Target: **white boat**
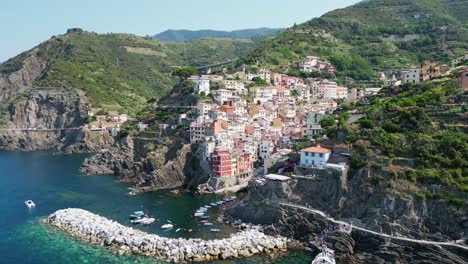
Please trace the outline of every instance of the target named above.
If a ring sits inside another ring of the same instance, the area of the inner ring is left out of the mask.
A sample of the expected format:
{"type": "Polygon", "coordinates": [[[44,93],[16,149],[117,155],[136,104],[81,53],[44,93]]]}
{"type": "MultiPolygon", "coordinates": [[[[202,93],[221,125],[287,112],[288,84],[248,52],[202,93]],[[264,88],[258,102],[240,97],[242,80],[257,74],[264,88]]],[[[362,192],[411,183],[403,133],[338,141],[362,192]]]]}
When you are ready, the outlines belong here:
{"type": "Polygon", "coordinates": [[[136,224],[140,224],[147,225],[153,223],[155,220],[155,218],[143,217],[143,218],[132,220],[131,219],[131,223],[136,224]]]}
{"type": "Polygon", "coordinates": [[[203,213],[195,213],[194,216],[197,217],[202,216],[205,214],[203,213]]]}
{"type": "Polygon", "coordinates": [[[26,206],[29,206],[27,207],[32,208],[36,206],[34,202],[32,200],[28,200],[26,201],[25,202],[26,206]]]}
{"type": "Polygon", "coordinates": [[[322,252],[317,255],[311,263],[312,264],[336,264],[334,256],[334,251],[324,246],[323,248],[322,246],[322,252]]]}
{"type": "Polygon", "coordinates": [[[167,229],[165,230],[173,228],[173,225],[171,224],[166,224],[160,227],[163,229],[167,229]]]}

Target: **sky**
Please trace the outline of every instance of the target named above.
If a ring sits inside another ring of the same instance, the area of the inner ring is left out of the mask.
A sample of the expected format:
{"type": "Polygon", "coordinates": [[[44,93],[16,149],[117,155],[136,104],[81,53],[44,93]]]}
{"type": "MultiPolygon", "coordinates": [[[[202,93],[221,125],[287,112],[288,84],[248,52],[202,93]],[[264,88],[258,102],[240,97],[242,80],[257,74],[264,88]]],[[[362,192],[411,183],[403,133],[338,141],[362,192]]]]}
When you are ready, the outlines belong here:
{"type": "Polygon", "coordinates": [[[122,33],[131,33],[142,36],[153,35],[168,29],[184,29],[195,30],[199,29],[232,30],[263,27],[282,28],[289,27],[296,23],[302,23],[335,9],[346,7],[359,1],[357,0],[330,0],[324,1],[310,0],[156,0],[6,0],[1,3],[0,14],[0,20],[3,24],[0,28],[0,63],[18,54],[31,48],[55,35],[64,34],[68,28],[78,27],[88,31],[103,33],[115,32],[122,33]]]}

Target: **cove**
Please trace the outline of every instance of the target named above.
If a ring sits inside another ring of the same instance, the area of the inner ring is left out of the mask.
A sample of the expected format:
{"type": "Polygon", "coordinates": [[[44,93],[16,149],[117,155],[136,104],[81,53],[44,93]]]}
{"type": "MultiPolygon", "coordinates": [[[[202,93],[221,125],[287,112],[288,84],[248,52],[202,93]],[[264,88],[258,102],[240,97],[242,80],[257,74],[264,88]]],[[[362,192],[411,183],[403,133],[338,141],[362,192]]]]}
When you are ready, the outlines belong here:
{"type": "MultiPolygon", "coordinates": [[[[222,197],[213,195],[199,196],[184,192],[176,195],[168,191],[159,191],[133,196],[128,195],[130,185],[115,182],[115,176],[87,176],[80,173],[79,168],[84,159],[90,155],[64,155],[51,152],[0,152],[0,207],[3,215],[0,219],[0,254],[2,263],[155,263],[155,259],[143,256],[116,256],[112,251],[95,245],[83,243],[58,230],[52,229],[40,221],[57,210],[71,207],[84,209],[129,226],[128,215],[135,210],[146,209],[150,215],[159,220],[148,226],[138,227],[142,231],[166,237],[172,237],[213,239],[227,237],[238,230],[230,226],[215,224],[221,229],[221,233],[210,233],[206,227],[200,225],[192,215],[196,208],[222,197]],[[159,227],[168,220],[173,221],[175,228],[170,231],[164,231],[159,227]],[[24,200],[33,199],[38,207],[29,210],[24,204],[24,200]],[[178,227],[187,229],[192,228],[193,232],[174,232],[178,227]]],[[[266,255],[259,255],[249,258],[237,260],[213,262],[213,263],[310,263],[313,257],[305,252],[289,251],[273,258],[266,255]]],[[[217,211],[212,211],[214,218],[217,211]]]]}

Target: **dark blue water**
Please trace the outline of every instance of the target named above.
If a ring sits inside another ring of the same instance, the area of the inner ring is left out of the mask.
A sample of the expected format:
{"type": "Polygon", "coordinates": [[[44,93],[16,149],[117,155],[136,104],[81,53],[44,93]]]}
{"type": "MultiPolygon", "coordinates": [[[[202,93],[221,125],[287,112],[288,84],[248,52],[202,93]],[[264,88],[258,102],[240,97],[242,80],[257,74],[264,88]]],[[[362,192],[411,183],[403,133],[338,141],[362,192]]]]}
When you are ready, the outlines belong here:
{"type": "MultiPolygon", "coordinates": [[[[226,236],[236,229],[218,223],[214,225],[223,231],[218,234],[209,233],[209,228],[201,226],[192,216],[196,208],[223,197],[217,196],[197,196],[184,192],[177,195],[167,191],[161,191],[134,196],[128,195],[130,185],[116,182],[114,176],[86,176],[79,173],[79,168],[86,155],[61,155],[50,152],[0,152],[0,234],[0,263],[155,263],[156,259],[140,256],[117,256],[109,250],[96,245],[84,244],[58,230],[49,227],[41,222],[48,214],[60,209],[72,207],[82,208],[115,220],[125,225],[131,225],[128,221],[128,215],[135,210],[147,210],[151,216],[159,220],[149,226],[139,227],[143,230],[163,236],[176,237],[198,237],[207,239],[226,236]],[[169,231],[162,231],[160,226],[171,220],[176,227],[169,231]],[[30,209],[25,206],[24,200],[32,199],[36,204],[36,208],[30,209]],[[193,234],[183,231],[190,228],[194,229],[193,234]],[[178,228],[182,229],[178,232],[174,231],[178,228]]],[[[276,256],[257,256],[243,260],[227,261],[220,263],[310,263],[312,256],[304,252],[290,252],[276,256]]],[[[218,210],[211,210],[210,214],[214,219],[218,214],[218,210]]]]}

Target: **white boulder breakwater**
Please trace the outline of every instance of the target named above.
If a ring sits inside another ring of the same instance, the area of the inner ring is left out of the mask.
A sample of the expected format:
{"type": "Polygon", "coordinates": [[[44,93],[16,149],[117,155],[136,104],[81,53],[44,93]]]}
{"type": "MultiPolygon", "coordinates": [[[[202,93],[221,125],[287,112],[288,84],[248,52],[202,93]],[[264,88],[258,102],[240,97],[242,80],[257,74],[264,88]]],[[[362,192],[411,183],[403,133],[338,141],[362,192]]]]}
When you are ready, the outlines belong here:
{"type": "Polygon", "coordinates": [[[70,208],[68,209],[58,210],[47,218],[46,222],[67,232],[73,236],[89,242],[97,243],[117,250],[120,255],[129,253],[147,255],[174,262],[206,261],[220,259],[230,259],[248,257],[258,253],[273,253],[277,251],[286,251],[288,240],[284,237],[277,237],[269,236],[255,229],[251,229],[234,234],[228,238],[211,240],[193,239],[177,239],[161,237],[157,235],[148,233],[129,227],[124,226],[116,222],[82,209],[70,208]]]}

